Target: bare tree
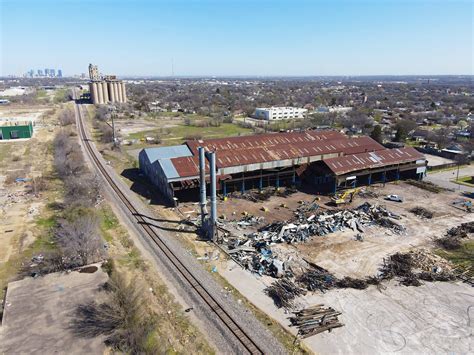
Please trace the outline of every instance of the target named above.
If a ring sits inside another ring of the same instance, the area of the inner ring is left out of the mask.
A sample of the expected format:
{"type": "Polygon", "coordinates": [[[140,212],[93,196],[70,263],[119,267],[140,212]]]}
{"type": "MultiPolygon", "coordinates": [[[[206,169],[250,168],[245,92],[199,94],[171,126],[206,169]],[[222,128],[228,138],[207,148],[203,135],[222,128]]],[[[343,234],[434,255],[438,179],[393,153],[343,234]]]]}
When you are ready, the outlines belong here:
{"type": "Polygon", "coordinates": [[[61,126],[67,126],[75,123],[75,116],[74,111],[70,108],[65,108],[65,109],[61,111],[58,117],[61,126]]]}
{"type": "Polygon", "coordinates": [[[55,237],[65,257],[72,266],[80,266],[99,261],[104,255],[103,241],[99,234],[99,222],[97,216],[91,213],[86,213],[72,220],[61,220],[55,232],[55,237]]]}

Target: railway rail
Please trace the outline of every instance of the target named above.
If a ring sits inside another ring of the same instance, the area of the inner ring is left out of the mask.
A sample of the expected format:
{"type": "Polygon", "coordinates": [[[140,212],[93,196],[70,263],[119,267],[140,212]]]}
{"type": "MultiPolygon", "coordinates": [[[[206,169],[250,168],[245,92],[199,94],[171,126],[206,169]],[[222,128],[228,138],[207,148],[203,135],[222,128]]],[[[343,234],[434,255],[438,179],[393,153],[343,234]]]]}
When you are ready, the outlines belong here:
{"type": "Polygon", "coordinates": [[[94,164],[117,196],[132,215],[139,226],[154,243],[176,269],[184,280],[199,297],[219,319],[224,327],[230,331],[245,350],[252,354],[264,354],[264,351],[258,346],[241,326],[234,321],[234,320],[219,302],[206,289],[193,274],[193,272],[186,267],[166,244],[158,234],[147,222],[117,185],[112,178],[94,151],[88,138],[84,125],[80,103],[75,105],[78,117],[78,126],[81,138],[88,153],[94,164]]]}

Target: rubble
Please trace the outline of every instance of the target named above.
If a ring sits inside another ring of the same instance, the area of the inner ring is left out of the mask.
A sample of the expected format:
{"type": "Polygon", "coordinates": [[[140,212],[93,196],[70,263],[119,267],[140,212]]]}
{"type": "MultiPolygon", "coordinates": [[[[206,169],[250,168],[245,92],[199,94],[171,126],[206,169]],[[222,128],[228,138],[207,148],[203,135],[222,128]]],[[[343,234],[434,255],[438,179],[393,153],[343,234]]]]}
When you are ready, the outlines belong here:
{"type": "Polygon", "coordinates": [[[236,192],[229,194],[232,198],[239,198],[248,200],[253,202],[257,202],[266,201],[270,199],[270,197],[275,195],[281,197],[286,197],[298,191],[294,188],[289,187],[283,188],[276,188],[270,187],[260,190],[250,190],[244,193],[236,192]]]}
{"type": "Polygon", "coordinates": [[[414,186],[431,192],[438,193],[445,191],[452,191],[454,190],[444,188],[431,182],[423,180],[422,181],[414,180],[406,180],[406,184],[407,183],[414,186]]]}
{"type": "Polygon", "coordinates": [[[264,290],[267,295],[272,298],[276,306],[279,308],[291,309],[294,308],[294,299],[297,297],[306,293],[302,288],[300,288],[287,278],[283,278],[274,282],[264,290]]]}
{"type": "Polygon", "coordinates": [[[324,307],[321,303],[301,310],[294,313],[294,316],[289,317],[292,326],[298,327],[298,336],[305,338],[327,331],[331,332],[332,329],[341,327],[345,324],[339,323],[338,316],[342,314],[329,307],[324,307]]]}
{"type": "Polygon", "coordinates": [[[345,288],[362,289],[366,289],[368,286],[368,282],[362,279],[357,279],[350,277],[344,277],[343,279],[339,279],[336,283],[337,288],[345,288]]]}
{"type": "MultiPolygon", "coordinates": [[[[228,253],[244,267],[261,275],[268,275],[276,277],[291,275],[285,267],[285,263],[272,255],[271,246],[280,243],[292,244],[305,242],[313,236],[322,236],[348,228],[361,233],[369,226],[378,225],[389,229],[396,234],[401,234],[405,232],[405,228],[395,221],[401,218],[382,206],[365,203],[353,210],[336,210],[324,211],[318,214],[315,213],[306,218],[306,214],[316,210],[319,206],[314,201],[309,204],[300,204],[302,209],[296,211],[297,219],[292,222],[275,222],[259,228],[257,232],[242,236],[223,236],[222,241],[228,253]]],[[[240,221],[236,222],[238,227],[243,228],[263,222],[262,217],[254,217],[246,214],[240,221]]]]}
{"type": "Polygon", "coordinates": [[[435,240],[438,245],[446,249],[451,250],[458,249],[462,244],[462,239],[467,238],[469,233],[474,233],[474,222],[467,222],[460,225],[461,226],[451,228],[447,231],[446,235],[442,237],[435,240]]]}
{"type": "Polygon", "coordinates": [[[406,253],[397,253],[392,255],[385,259],[381,271],[382,279],[400,278],[401,285],[410,286],[417,286],[421,285],[418,279],[429,281],[450,281],[455,279],[450,263],[444,259],[435,255],[431,254],[424,250],[419,250],[406,253]]]}
{"type": "Polygon", "coordinates": [[[318,290],[324,292],[334,287],[336,282],[336,278],[326,270],[320,267],[315,267],[303,273],[296,279],[297,283],[305,287],[309,291],[314,291],[318,290]]]}
{"type": "Polygon", "coordinates": [[[363,189],[358,192],[358,196],[365,198],[378,198],[379,196],[379,194],[371,190],[365,189],[363,189]]]}
{"type": "Polygon", "coordinates": [[[412,213],[422,218],[430,219],[433,218],[434,213],[422,207],[418,206],[408,210],[412,213]]]}

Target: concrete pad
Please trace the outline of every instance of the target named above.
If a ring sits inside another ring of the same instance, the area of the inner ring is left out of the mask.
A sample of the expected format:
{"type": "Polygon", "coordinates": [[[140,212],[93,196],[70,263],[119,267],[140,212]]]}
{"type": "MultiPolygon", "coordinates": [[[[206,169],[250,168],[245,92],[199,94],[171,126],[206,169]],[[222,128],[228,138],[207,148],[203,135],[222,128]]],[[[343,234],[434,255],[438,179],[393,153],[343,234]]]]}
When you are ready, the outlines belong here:
{"type": "Polygon", "coordinates": [[[69,328],[73,312],[78,305],[92,301],[99,296],[99,288],[107,281],[108,277],[100,268],[94,273],[80,273],[76,271],[68,273],[55,273],[36,278],[26,278],[22,280],[9,283],[7,291],[3,321],[0,330],[0,353],[11,354],[29,354],[33,353],[46,354],[58,353],[77,354],[101,354],[105,351],[104,337],[100,336],[90,339],[76,337],[69,328]]]}
{"type": "MultiPolygon", "coordinates": [[[[405,354],[438,354],[447,353],[464,354],[471,353],[474,346],[472,318],[474,318],[474,294],[471,286],[460,283],[427,282],[419,287],[407,287],[399,285],[397,281],[393,280],[383,284],[386,288],[379,290],[374,285],[365,290],[343,289],[334,289],[323,294],[318,292],[301,297],[297,302],[301,308],[321,303],[343,313],[339,318],[345,326],[334,330],[330,333],[325,332],[303,340],[303,342],[317,354],[386,354],[390,353],[405,354]]],[[[277,309],[270,298],[262,292],[274,280],[269,277],[256,277],[243,270],[233,262],[229,262],[229,267],[221,272],[224,277],[257,307],[279,322],[292,333],[296,334],[297,329],[289,326],[288,314],[282,309],[277,309]]]]}
{"type": "Polygon", "coordinates": [[[428,161],[428,166],[437,166],[446,164],[450,164],[455,163],[455,161],[450,159],[434,155],[428,154],[424,154],[426,158],[428,161]]]}

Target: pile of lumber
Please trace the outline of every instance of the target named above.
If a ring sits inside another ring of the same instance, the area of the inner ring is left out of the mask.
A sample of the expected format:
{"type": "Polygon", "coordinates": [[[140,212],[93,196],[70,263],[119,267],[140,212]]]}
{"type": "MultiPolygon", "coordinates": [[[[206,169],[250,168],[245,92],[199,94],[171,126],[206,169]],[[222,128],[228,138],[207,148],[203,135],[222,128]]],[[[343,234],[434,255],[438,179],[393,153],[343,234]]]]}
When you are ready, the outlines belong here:
{"type": "Polygon", "coordinates": [[[326,307],[322,304],[318,304],[296,312],[293,312],[293,316],[289,317],[292,326],[298,327],[298,336],[305,338],[327,331],[331,331],[332,329],[341,327],[345,324],[339,323],[338,317],[341,313],[336,311],[330,307],[326,307]]]}

